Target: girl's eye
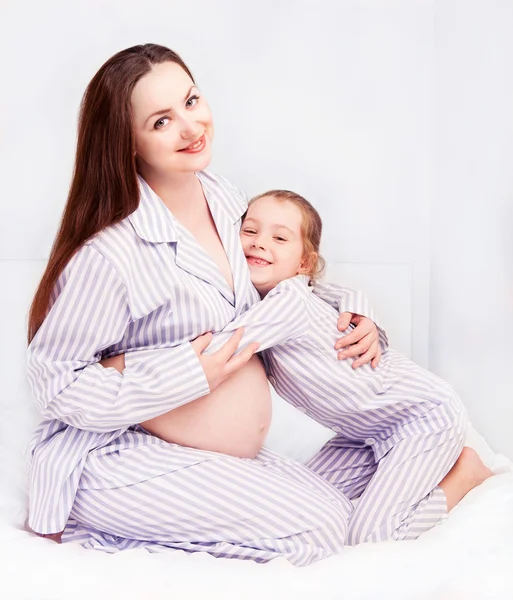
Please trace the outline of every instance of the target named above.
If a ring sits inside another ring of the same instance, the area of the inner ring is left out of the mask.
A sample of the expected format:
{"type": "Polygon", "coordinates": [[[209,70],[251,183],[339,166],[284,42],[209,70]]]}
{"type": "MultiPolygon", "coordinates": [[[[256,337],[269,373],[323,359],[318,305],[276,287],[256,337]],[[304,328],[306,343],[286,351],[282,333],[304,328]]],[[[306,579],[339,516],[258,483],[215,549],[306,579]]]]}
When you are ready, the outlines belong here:
{"type": "Polygon", "coordinates": [[[159,129],[163,127],[166,123],[165,122],[170,120],[169,117],[163,117],[161,118],[155,122],[154,127],[154,129],[159,129]]]}
{"type": "Polygon", "coordinates": [[[280,236],[275,236],[275,239],[278,241],[283,241],[283,242],[287,241],[286,238],[284,238],[280,236]]]}
{"type": "Polygon", "coordinates": [[[189,98],[186,103],[187,108],[191,108],[195,106],[199,100],[199,96],[195,95],[189,98]]]}
{"type": "Polygon", "coordinates": [[[254,230],[248,229],[242,229],[243,233],[248,234],[255,234],[256,232],[254,230]]]}

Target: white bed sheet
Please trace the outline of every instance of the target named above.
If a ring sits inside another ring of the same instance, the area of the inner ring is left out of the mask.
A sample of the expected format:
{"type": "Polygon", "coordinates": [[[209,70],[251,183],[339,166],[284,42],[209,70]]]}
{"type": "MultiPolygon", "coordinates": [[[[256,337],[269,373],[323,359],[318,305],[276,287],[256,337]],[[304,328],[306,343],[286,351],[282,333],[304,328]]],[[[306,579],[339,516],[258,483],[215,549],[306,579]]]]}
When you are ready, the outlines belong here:
{"type": "MultiPolygon", "coordinates": [[[[192,555],[174,551],[152,554],[142,549],[111,555],[72,544],[59,545],[24,531],[26,515],[26,483],[21,452],[23,444],[18,435],[2,441],[0,453],[0,597],[7,599],[61,600],[90,599],[144,599],[154,598],[232,600],[273,599],[280,600],[327,599],[394,599],[421,600],[436,598],[451,600],[513,599],[513,464],[503,456],[494,454],[483,439],[471,428],[468,443],[477,449],[486,463],[498,474],[468,494],[444,523],[413,542],[390,542],[349,547],[342,553],[304,568],[296,568],[282,558],[263,565],[250,562],[214,558],[202,553],[192,555]]],[[[275,449],[304,460],[326,440],[330,434],[275,397],[273,426],[267,441],[275,449]]],[[[15,426],[21,414],[17,411],[8,417],[15,426]]]]}

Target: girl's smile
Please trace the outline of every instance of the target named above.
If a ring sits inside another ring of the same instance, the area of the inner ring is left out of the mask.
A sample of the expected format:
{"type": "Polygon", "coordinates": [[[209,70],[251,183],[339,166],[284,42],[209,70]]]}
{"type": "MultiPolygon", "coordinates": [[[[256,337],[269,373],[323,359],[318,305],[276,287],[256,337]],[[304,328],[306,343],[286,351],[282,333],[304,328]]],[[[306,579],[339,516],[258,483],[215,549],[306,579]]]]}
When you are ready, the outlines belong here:
{"type": "Polygon", "coordinates": [[[248,266],[252,283],[263,297],[281,281],[303,272],[304,247],[301,230],[303,218],[302,214],[298,207],[288,200],[281,200],[270,195],[262,197],[251,203],[241,228],[241,241],[248,266]]]}

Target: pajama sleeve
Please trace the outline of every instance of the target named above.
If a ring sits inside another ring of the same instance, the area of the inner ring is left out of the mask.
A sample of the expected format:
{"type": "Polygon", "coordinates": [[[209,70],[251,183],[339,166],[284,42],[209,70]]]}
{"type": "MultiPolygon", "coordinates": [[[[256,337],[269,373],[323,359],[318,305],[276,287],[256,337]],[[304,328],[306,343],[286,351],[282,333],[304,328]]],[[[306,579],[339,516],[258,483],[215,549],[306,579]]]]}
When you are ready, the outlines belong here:
{"type": "Polygon", "coordinates": [[[204,395],[211,391],[196,353],[189,342],[170,348],[141,350],[124,354],[126,367],[122,375],[112,368],[105,368],[99,364],[102,351],[122,338],[131,319],[126,286],[114,266],[101,254],[89,245],[84,245],[72,259],[59,279],[58,294],[48,314],[29,347],[27,358],[28,379],[39,411],[45,419],[57,419],[73,427],[98,433],[111,431],[148,420],[204,395]]]}
{"type": "Polygon", "coordinates": [[[239,352],[252,342],[259,342],[259,351],[299,338],[308,330],[308,321],[305,309],[311,289],[307,285],[306,280],[296,277],[281,282],[262,300],[230,322],[222,331],[215,333],[211,342],[204,353],[209,354],[216,351],[227,342],[238,328],[244,327],[244,333],[237,350],[239,352]]]}
{"type": "Polygon", "coordinates": [[[337,310],[339,313],[348,312],[361,315],[368,318],[374,322],[378,329],[379,339],[381,350],[385,351],[389,345],[386,333],[377,320],[371,307],[368,299],[363,292],[344,287],[331,283],[317,282],[314,287],[313,292],[321,299],[337,310]]]}

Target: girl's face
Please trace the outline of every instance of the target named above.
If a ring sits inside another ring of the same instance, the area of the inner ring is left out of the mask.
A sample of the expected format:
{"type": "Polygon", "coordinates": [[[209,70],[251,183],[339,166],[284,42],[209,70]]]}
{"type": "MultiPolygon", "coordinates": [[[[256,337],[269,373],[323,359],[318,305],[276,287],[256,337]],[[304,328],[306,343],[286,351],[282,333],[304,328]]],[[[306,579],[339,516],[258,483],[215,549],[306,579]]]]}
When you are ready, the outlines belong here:
{"type": "Polygon", "coordinates": [[[301,230],[303,217],[299,208],[293,203],[287,200],[278,200],[271,196],[265,196],[252,203],[242,224],[240,236],[244,252],[250,272],[251,281],[262,297],[282,280],[292,277],[300,273],[305,273],[304,248],[301,230]]]}
{"type": "Polygon", "coordinates": [[[138,165],[143,177],[147,175],[162,176],[178,173],[189,173],[206,169],[211,159],[211,146],[213,135],[213,124],[210,108],[188,75],[178,64],[169,61],[153,66],[151,72],[141,78],[134,87],[131,99],[134,132],[138,165]]]}

